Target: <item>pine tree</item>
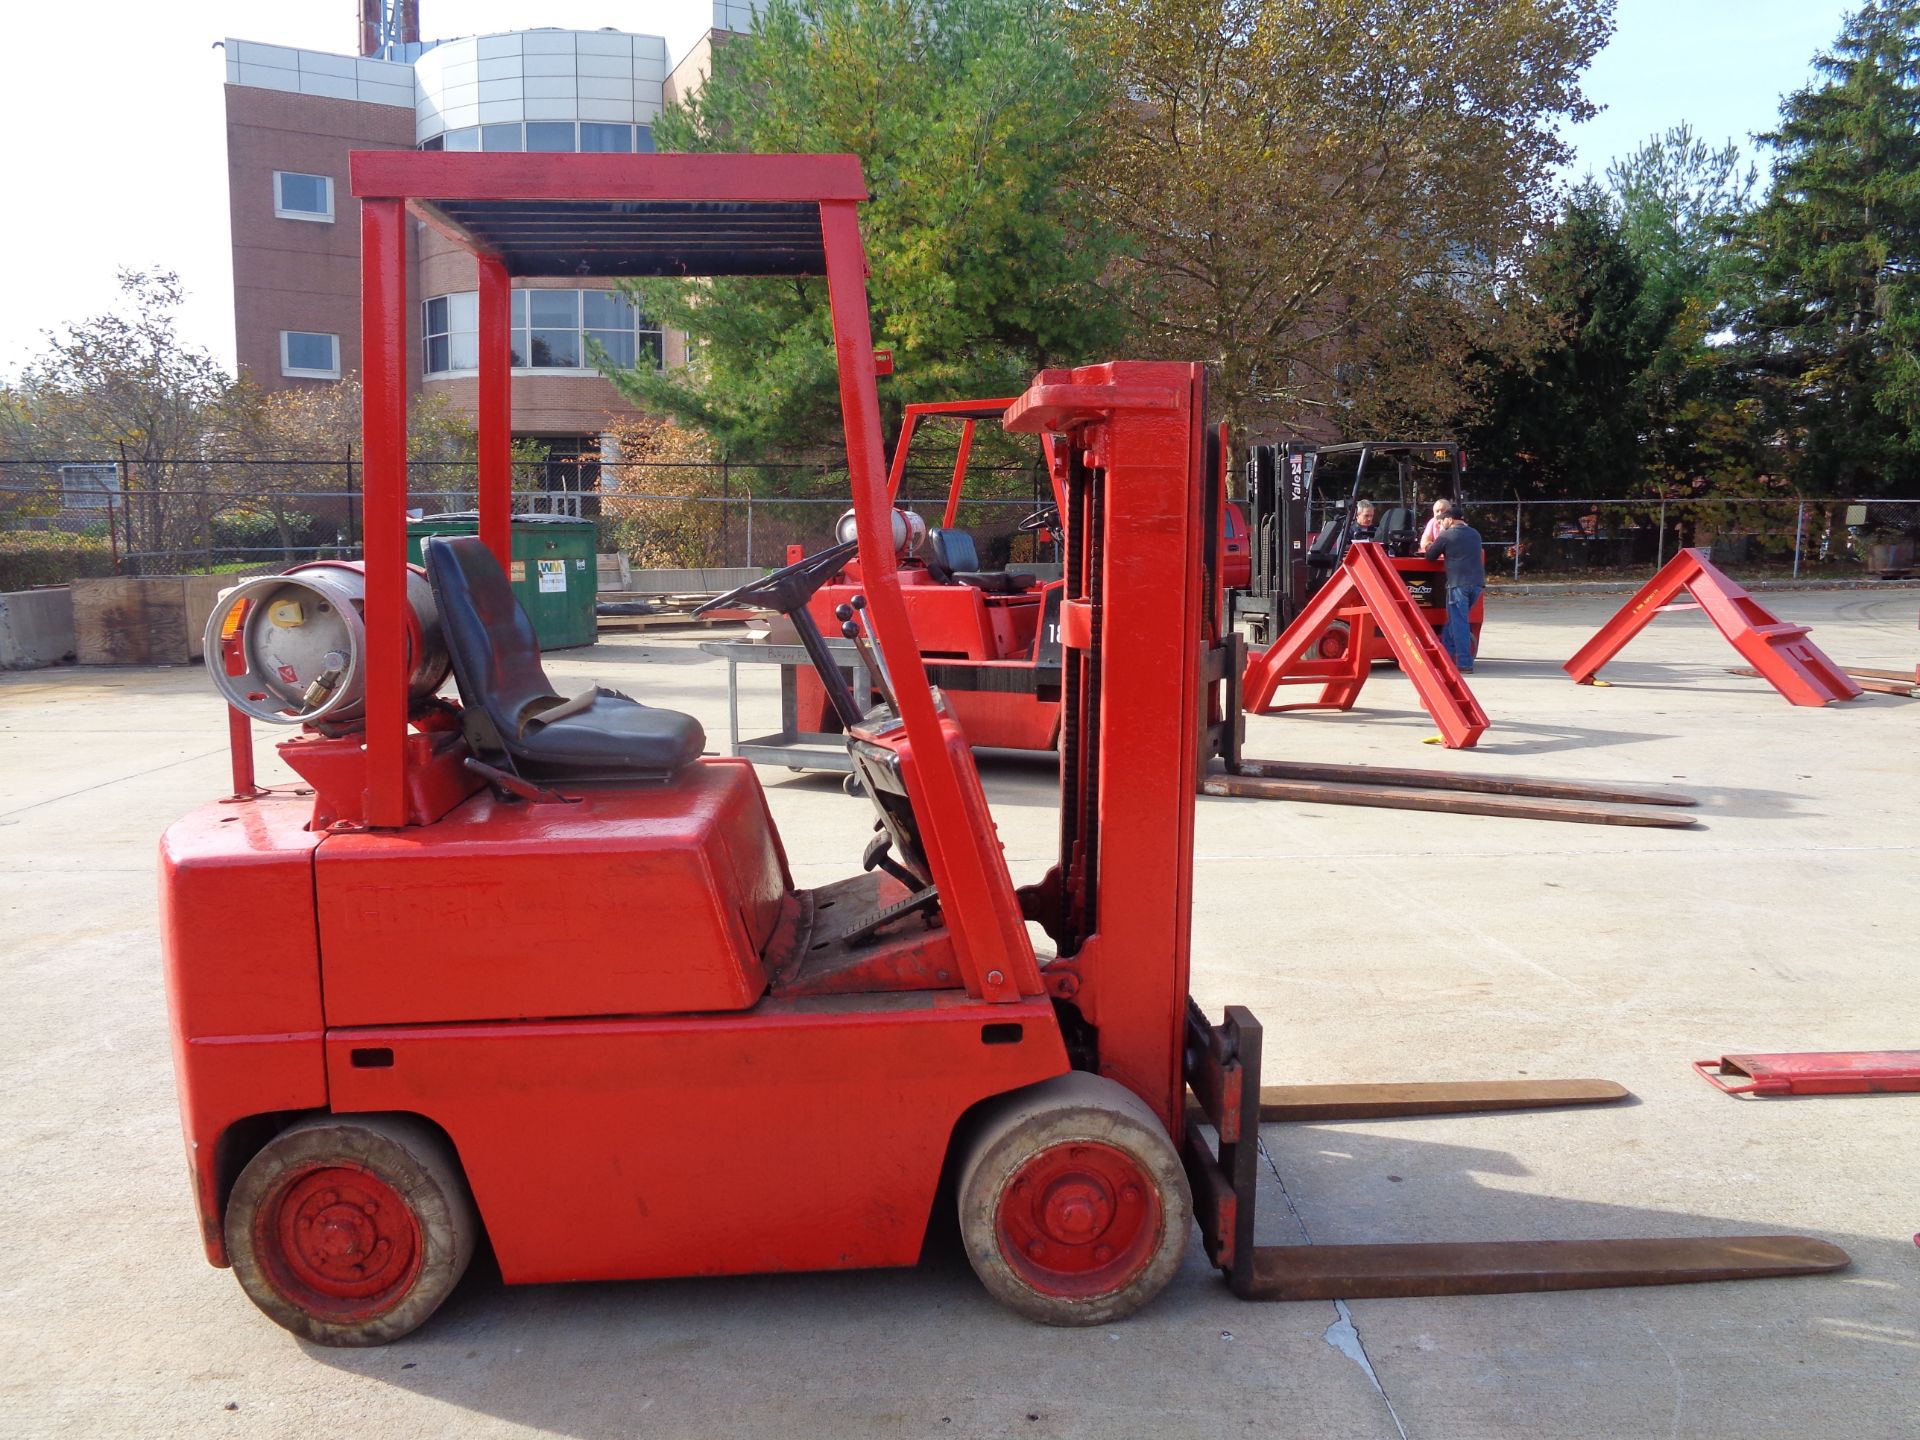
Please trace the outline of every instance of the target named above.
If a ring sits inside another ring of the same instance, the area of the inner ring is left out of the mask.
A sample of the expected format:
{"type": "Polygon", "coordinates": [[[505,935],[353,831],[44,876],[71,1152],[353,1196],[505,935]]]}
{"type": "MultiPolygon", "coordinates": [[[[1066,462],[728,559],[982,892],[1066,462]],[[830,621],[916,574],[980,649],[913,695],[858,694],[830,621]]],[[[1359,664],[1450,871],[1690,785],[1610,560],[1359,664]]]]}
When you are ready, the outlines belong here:
{"type": "Polygon", "coordinates": [[[1575,191],[1529,264],[1525,286],[1510,302],[1535,312],[1554,338],[1527,354],[1505,360],[1486,356],[1485,413],[1469,431],[1470,446],[1500,483],[1530,498],[1589,497],[1627,494],[1642,476],[1646,406],[1640,383],[1676,319],[1672,305],[1648,306],[1648,275],[1626,242],[1608,197],[1590,184],[1575,191]]]}
{"type": "Polygon", "coordinates": [[[1745,365],[1767,416],[1773,459],[1804,494],[1920,493],[1920,5],[1910,0],[1873,0],[1847,19],[1832,52],[1814,61],[1823,80],[1786,98],[1780,126],[1761,140],[1777,151],[1769,195],[1746,231],[1755,297],[1738,325],[1745,365]]]}

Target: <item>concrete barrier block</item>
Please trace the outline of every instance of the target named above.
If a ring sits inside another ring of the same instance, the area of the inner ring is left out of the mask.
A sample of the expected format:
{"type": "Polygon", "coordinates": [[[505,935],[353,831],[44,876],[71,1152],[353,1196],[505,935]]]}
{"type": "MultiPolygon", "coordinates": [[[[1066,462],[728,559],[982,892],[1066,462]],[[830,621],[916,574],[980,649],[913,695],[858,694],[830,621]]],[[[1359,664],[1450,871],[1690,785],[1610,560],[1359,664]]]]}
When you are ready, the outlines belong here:
{"type": "Polygon", "coordinates": [[[73,605],[69,587],[51,587],[27,591],[0,593],[0,668],[29,669],[55,664],[73,657],[76,645],[73,605]]]}

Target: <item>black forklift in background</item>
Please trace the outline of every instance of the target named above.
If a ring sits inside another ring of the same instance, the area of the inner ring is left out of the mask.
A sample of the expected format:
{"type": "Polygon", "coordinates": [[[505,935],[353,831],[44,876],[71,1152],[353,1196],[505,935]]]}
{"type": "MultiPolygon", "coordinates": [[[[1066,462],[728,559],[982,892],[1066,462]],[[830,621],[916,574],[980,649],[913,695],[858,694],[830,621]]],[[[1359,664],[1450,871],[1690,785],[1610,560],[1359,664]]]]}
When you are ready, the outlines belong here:
{"type": "MultiPolygon", "coordinates": [[[[1230,597],[1230,627],[1254,647],[1271,644],[1339,566],[1355,531],[1358,502],[1371,499],[1376,512],[1372,539],[1385,547],[1422,610],[1444,609],[1446,594],[1436,578],[1441,568],[1414,562],[1419,538],[1435,499],[1445,496],[1461,508],[1464,456],[1453,441],[1364,441],[1327,445],[1294,441],[1251,446],[1245,466],[1243,506],[1251,549],[1250,583],[1230,597]]],[[[1330,633],[1327,643],[1343,647],[1344,633],[1330,633]]]]}

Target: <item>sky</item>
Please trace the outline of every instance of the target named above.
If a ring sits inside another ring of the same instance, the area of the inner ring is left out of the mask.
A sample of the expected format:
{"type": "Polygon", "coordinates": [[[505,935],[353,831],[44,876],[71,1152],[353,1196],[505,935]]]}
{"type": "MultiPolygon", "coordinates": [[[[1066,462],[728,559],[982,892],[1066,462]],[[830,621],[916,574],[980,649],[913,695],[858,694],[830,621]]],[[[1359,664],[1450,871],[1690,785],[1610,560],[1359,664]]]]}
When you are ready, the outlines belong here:
{"type": "MultiPolygon", "coordinates": [[[[349,54],[357,47],[356,0],[100,0],[70,9],[58,0],[13,0],[0,20],[0,132],[10,139],[4,163],[7,223],[0,230],[7,284],[0,310],[0,376],[9,375],[45,345],[43,332],[112,309],[119,268],[172,269],[189,292],[180,327],[184,338],[231,366],[233,345],[220,40],[229,37],[349,54]]],[[[1684,119],[1714,145],[1771,127],[1781,95],[1807,82],[1811,57],[1835,37],[1849,0],[1619,0],[1616,35],[1588,72],[1586,90],[1605,112],[1567,134],[1578,155],[1571,174],[1603,176],[1608,162],[1684,119]]],[[[607,26],[665,36],[673,61],[710,22],[712,0],[421,0],[423,36],[434,38],[544,25],[585,29],[607,26]]]]}

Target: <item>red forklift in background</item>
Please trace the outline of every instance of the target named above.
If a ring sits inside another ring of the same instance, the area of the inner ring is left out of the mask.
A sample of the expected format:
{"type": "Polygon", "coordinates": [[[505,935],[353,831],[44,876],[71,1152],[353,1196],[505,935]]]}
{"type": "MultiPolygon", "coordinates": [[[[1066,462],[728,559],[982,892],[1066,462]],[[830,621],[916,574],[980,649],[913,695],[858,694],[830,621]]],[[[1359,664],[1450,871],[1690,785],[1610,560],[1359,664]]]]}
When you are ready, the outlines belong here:
{"type": "MultiPolygon", "coordinates": [[[[921,659],[976,749],[1053,750],[1060,735],[1063,651],[1059,635],[1063,579],[1059,553],[1066,458],[1046,435],[1038,438],[1052,497],[1016,522],[1015,536],[1030,536],[1033,559],[985,569],[976,534],[958,527],[977,424],[999,423],[1015,399],[910,404],[906,406],[889,476],[889,499],[894,501],[897,572],[921,659]],[[898,500],[916,437],[926,421],[959,422],[961,429],[940,522],[933,528],[898,500]]],[[[1237,759],[1241,727],[1233,694],[1244,656],[1218,626],[1226,593],[1251,575],[1245,516],[1225,498],[1225,435],[1208,433],[1208,504],[1216,527],[1203,558],[1210,596],[1202,653],[1211,715],[1203,738],[1207,755],[1237,759]]],[[[790,626],[776,624],[766,641],[710,641],[701,648],[734,663],[777,657],[782,661],[782,733],[742,741],[736,727],[732,753],[792,768],[844,769],[841,718],[813,663],[798,664],[790,626]]],[[[860,636],[861,560],[849,551],[842,570],[814,596],[810,610],[830,642],[860,636]]],[[[840,647],[842,676],[870,700],[881,698],[883,680],[851,645],[840,647]]],[[[851,511],[841,522],[842,544],[852,528],[851,511]]]]}
{"type": "Polygon", "coordinates": [[[997,1299],[1048,1324],[1103,1324],[1144,1305],[1175,1273],[1195,1223],[1236,1294],[1255,1299],[1491,1292],[1808,1273],[1846,1264],[1835,1247],[1800,1237],[1387,1246],[1253,1245],[1260,1121],[1619,1098],[1605,1085],[1449,1087],[1445,1103],[1395,1087],[1298,1088],[1262,1097],[1259,1024],[1237,1006],[1215,1025],[1188,998],[1195,770],[1205,716],[1201,646],[1209,595],[1204,373],[1194,364],[1122,363],[1042,374],[1004,416],[1009,431],[1050,435],[1062,469],[1065,531],[1059,853],[1045,874],[1015,885],[961,725],[928,679],[905,604],[886,484],[857,211],[866,187],[850,156],[478,154],[386,151],[352,156],[363,231],[366,552],[364,565],[306,567],[235,590],[210,621],[214,677],[233,708],[234,795],[176,822],[162,841],[162,934],[183,1122],[205,1250],[274,1321],[325,1345],[381,1344],[422,1324],[454,1287],[484,1235],[508,1284],[914,1265],[943,1192],[973,1268],[997,1299]],[[857,791],[876,832],[847,879],[800,888],[751,765],[706,757],[697,720],[608,691],[557,692],[507,580],[510,278],[639,274],[825,276],[839,375],[863,598],[889,698],[867,707],[849,692],[808,605],[848,558],[842,547],[788,565],[715,603],[761,602],[792,620],[843,720],[857,791]],[[423,572],[405,565],[408,215],[467,246],[480,267],[481,534],[428,541],[423,572]],[[306,784],[263,792],[252,776],[249,715],[299,726],[279,751],[306,784]],[[437,694],[450,664],[459,702],[437,694]]]}
{"type": "MultiPolygon", "coordinates": [[[[1446,497],[1459,509],[1463,504],[1464,453],[1454,441],[1362,441],[1330,445],[1293,442],[1251,446],[1244,470],[1244,505],[1251,555],[1249,582],[1231,595],[1229,624],[1252,648],[1271,645],[1335,573],[1356,534],[1358,507],[1364,499],[1373,502],[1377,518],[1370,538],[1382,546],[1413,599],[1438,631],[1446,622],[1444,566],[1421,557],[1418,541],[1436,499],[1446,497]]],[[[1345,654],[1350,626],[1336,619],[1319,638],[1314,653],[1326,660],[1345,654]]],[[[1477,648],[1484,616],[1484,600],[1476,602],[1469,621],[1477,648]]]]}
{"type": "MultiPolygon", "coordinates": [[[[1061,664],[1059,622],[1063,583],[1059,564],[1042,558],[1057,545],[1062,497],[1054,465],[1046,466],[1053,497],[1017,521],[1015,535],[1028,537],[1037,566],[985,567],[975,533],[958,527],[977,425],[1000,424],[1015,398],[917,404],[906,405],[889,475],[889,500],[897,503],[916,437],[924,421],[957,423],[961,429],[940,524],[928,528],[917,514],[900,509],[897,574],[922,661],[974,746],[1047,751],[1055,745],[1058,730],[1061,664]]],[[[816,621],[829,636],[844,634],[863,584],[860,557],[849,553],[842,570],[817,592],[810,607],[816,621]]],[[[809,666],[794,675],[798,730],[832,737],[844,728],[817,673],[809,666]]]]}

